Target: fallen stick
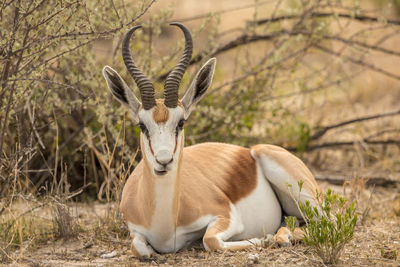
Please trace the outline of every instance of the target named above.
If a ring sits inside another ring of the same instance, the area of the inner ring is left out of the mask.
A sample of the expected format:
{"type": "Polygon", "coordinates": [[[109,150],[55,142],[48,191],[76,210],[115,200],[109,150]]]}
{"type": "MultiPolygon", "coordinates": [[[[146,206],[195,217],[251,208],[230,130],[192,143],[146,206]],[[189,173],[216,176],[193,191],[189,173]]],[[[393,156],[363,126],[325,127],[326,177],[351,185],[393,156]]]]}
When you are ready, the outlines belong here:
{"type": "MultiPolygon", "coordinates": [[[[384,187],[395,186],[400,183],[400,175],[384,174],[374,174],[370,175],[360,175],[362,178],[367,179],[366,185],[373,185],[380,186],[384,187]]],[[[346,174],[328,173],[318,173],[314,175],[314,176],[317,181],[322,182],[327,182],[334,185],[343,185],[347,181],[351,181],[355,175],[346,174]]]]}

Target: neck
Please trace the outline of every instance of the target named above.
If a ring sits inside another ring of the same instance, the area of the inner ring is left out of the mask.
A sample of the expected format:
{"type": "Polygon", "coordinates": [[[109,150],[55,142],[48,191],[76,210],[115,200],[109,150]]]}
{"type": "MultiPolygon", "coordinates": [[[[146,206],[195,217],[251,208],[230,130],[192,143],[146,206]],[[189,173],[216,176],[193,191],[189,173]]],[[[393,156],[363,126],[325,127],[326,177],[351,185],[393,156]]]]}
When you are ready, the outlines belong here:
{"type": "Polygon", "coordinates": [[[154,192],[153,196],[144,196],[147,198],[153,198],[146,200],[154,203],[154,212],[151,221],[151,230],[157,232],[158,238],[168,240],[175,231],[177,224],[179,205],[180,179],[179,171],[181,156],[179,157],[176,168],[163,176],[156,176],[153,171],[153,168],[144,155],[144,170],[143,183],[147,186],[154,188],[154,192]]]}

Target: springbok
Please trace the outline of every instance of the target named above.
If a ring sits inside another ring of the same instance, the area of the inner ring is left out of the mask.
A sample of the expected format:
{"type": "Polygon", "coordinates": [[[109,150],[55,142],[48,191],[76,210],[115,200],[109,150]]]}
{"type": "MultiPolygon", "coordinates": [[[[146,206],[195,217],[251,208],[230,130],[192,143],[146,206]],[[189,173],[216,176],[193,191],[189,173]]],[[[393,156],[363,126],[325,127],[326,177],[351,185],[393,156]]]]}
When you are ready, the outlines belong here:
{"type": "MultiPolygon", "coordinates": [[[[133,27],[126,33],[122,45],[122,53],[124,62],[140,91],[142,104],[135,96],[124,80],[109,66],[103,67],[103,73],[109,88],[114,96],[131,111],[134,120],[138,122],[141,130],[140,143],[143,158],[128,179],[123,190],[120,209],[128,225],[132,239],[131,250],[136,257],[149,256],[155,252],[164,253],[175,252],[195,241],[201,239],[206,250],[236,250],[255,245],[262,245],[265,234],[274,234],[281,225],[283,214],[301,217],[296,202],[302,203],[308,200],[315,204],[315,193],[320,190],[312,174],[302,161],[284,149],[273,145],[259,144],[249,148],[223,143],[203,143],[184,148],[184,124],[195,106],[204,96],[212,81],[216,63],[216,58],[209,59],[198,72],[182,99],[178,101],[178,89],[182,78],[192,56],[193,42],[189,30],[181,23],[170,23],[182,29],[185,39],[185,46],[183,55],[166,79],[164,87],[164,99],[155,99],[153,84],[138,68],[132,58],[129,46],[131,36],[140,26],[133,27]],[[298,185],[300,179],[304,183],[301,191],[298,185]]],[[[274,237],[281,245],[287,244],[292,234],[287,228],[283,226],[274,237]]]]}

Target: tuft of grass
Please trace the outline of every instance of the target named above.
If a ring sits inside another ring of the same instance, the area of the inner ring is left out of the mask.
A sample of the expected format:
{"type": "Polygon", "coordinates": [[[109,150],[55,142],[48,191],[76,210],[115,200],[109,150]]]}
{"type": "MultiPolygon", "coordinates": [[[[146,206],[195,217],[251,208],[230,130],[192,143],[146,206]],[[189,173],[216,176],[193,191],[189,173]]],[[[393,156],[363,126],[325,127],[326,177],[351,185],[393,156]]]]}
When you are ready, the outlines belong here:
{"type": "Polygon", "coordinates": [[[34,208],[18,214],[15,210],[8,207],[6,211],[0,217],[0,262],[7,262],[11,260],[10,253],[18,249],[22,252],[27,248],[32,248],[45,242],[53,237],[52,226],[51,222],[47,219],[34,215],[34,208]]]}
{"type": "Polygon", "coordinates": [[[114,209],[109,206],[104,217],[99,218],[97,225],[90,230],[88,228],[88,232],[93,231],[96,233],[95,237],[98,241],[107,242],[111,242],[113,243],[117,241],[119,243],[128,240],[130,235],[129,231],[125,223],[121,217],[120,214],[116,213],[114,209]]]}
{"type": "Polygon", "coordinates": [[[395,249],[389,249],[385,248],[387,249],[382,248],[380,252],[381,252],[381,257],[384,258],[388,259],[397,260],[398,256],[398,251],[395,249]]]}
{"type": "Polygon", "coordinates": [[[69,208],[66,204],[58,202],[56,202],[56,203],[52,209],[53,211],[53,230],[56,238],[60,238],[69,239],[77,236],[78,232],[78,225],[74,219],[71,215],[69,208]]]}
{"type": "Polygon", "coordinates": [[[303,229],[305,233],[303,240],[306,245],[310,246],[323,261],[325,264],[333,264],[337,263],[345,245],[353,238],[354,231],[357,221],[357,215],[354,201],[349,204],[345,198],[339,196],[330,189],[329,188],[320,201],[321,197],[317,194],[317,206],[312,206],[308,200],[303,204],[299,203],[299,207],[303,215],[307,225],[303,229]]]}

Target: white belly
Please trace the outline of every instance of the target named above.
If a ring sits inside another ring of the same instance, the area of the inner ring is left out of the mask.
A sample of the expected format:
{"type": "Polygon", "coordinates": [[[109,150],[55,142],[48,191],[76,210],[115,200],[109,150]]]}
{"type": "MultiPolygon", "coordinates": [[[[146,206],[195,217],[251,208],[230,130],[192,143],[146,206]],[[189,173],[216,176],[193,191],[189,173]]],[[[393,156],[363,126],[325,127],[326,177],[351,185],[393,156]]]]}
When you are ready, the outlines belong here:
{"type": "Polygon", "coordinates": [[[175,252],[189,245],[195,241],[200,239],[203,237],[209,223],[213,220],[214,216],[210,215],[207,215],[200,218],[194,222],[189,225],[182,227],[177,227],[176,231],[170,232],[170,229],[166,228],[165,231],[166,234],[162,235],[159,234],[159,230],[150,229],[146,229],[142,227],[128,222],[128,226],[132,234],[133,233],[139,233],[145,237],[147,241],[157,252],[164,253],[170,253],[175,252]]]}
{"type": "Polygon", "coordinates": [[[277,197],[268,181],[265,179],[259,166],[257,165],[258,180],[256,189],[247,197],[237,202],[234,206],[237,210],[237,214],[243,225],[243,232],[232,237],[231,240],[242,240],[257,237],[263,237],[267,234],[274,234],[280,226],[282,218],[282,210],[277,197]]]}

